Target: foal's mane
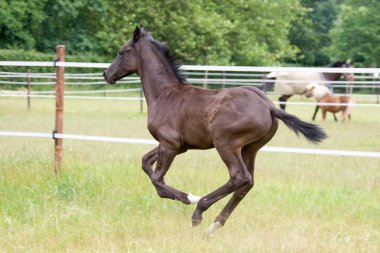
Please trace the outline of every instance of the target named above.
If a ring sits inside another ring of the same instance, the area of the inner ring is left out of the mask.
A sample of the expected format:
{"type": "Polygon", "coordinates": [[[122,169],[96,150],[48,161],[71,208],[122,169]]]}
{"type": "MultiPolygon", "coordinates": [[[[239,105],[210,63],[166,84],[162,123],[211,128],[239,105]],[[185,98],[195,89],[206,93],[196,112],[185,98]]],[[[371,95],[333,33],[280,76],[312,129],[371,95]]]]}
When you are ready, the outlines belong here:
{"type": "Polygon", "coordinates": [[[171,52],[166,44],[158,41],[156,41],[152,38],[150,41],[153,46],[160,52],[163,57],[167,62],[171,68],[176,77],[181,84],[185,85],[189,85],[189,84],[186,79],[180,68],[181,67],[181,63],[176,59],[175,55],[171,52]]]}

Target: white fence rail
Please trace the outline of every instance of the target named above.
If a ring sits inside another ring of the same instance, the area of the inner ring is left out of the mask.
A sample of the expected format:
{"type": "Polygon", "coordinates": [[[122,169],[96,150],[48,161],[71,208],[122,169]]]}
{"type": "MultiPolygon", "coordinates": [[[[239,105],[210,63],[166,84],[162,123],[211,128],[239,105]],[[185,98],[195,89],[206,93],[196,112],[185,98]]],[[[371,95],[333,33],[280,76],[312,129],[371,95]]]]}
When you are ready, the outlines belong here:
{"type": "MultiPolygon", "coordinates": [[[[330,73],[339,73],[372,74],[374,78],[370,81],[356,81],[361,84],[366,83],[371,84],[370,88],[377,88],[380,83],[376,78],[380,72],[380,68],[313,68],[279,67],[256,67],[234,66],[203,66],[185,65],[181,67],[189,75],[205,76],[205,78],[194,78],[189,80],[198,83],[216,82],[231,85],[244,85],[249,84],[254,85],[262,82],[264,78],[257,77],[264,77],[264,73],[285,71],[288,72],[305,72],[330,73]],[[252,79],[240,79],[235,77],[238,76],[255,77],[252,79]],[[220,76],[231,76],[236,78],[231,79],[225,78],[220,79],[220,76]],[[216,76],[217,78],[211,79],[207,77],[216,76]],[[204,71],[203,73],[198,71],[204,71]]],[[[114,142],[144,144],[158,144],[153,140],[124,138],[96,136],[89,136],[70,134],[18,132],[6,131],[0,131],[0,136],[7,137],[31,137],[81,140],[114,142]]],[[[283,147],[264,147],[262,151],[292,153],[326,155],[350,156],[380,158],[380,152],[373,152],[342,150],[314,149],[310,149],[283,147]]],[[[35,66],[52,67],[69,67],[92,68],[98,68],[105,69],[111,64],[106,63],[55,62],[30,62],[8,61],[0,61],[0,66],[26,66],[31,67],[35,66]]],[[[14,72],[9,73],[5,72],[0,72],[0,77],[25,78],[40,78],[55,79],[54,74],[48,73],[43,73],[29,74],[14,72]]],[[[63,98],[72,99],[96,99],[119,100],[142,100],[145,98],[139,97],[100,97],[78,96],[66,96],[63,98]]],[[[102,78],[100,73],[92,74],[65,74],[66,79],[100,80],[102,78]]],[[[51,95],[31,94],[0,94],[0,96],[35,97],[51,98],[56,96],[51,95]]],[[[105,82],[100,82],[66,82],[66,84],[78,85],[105,84],[105,82]]],[[[140,78],[130,77],[128,79],[120,81],[126,83],[138,83],[140,78]]],[[[286,104],[309,105],[322,105],[322,103],[288,102],[286,104]]],[[[380,107],[378,104],[354,104],[354,106],[363,106],[380,107]]],[[[52,85],[52,82],[37,82],[32,85],[52,85]]],[[[27,84],[27,82],[12,82],[15,84],[27,84]]],[[[333,105],[330,103],[323,103],[323,105],[333,105]]],[[[339,81],[334,83],[337,84],[342,83],[339,81]]],[[[8,81],[0,81],[2,83],[8,81]]]]}
{"type": "MultiPolygon", "coordinates": [[[[117,137],[91,136],[86,135],[68,134],[47,133],[25,132],[4,131],[0,131],[0,136],[7,137],[30,137],[47,138],[60,139],[81,140],[90,141],[111,142],[122,143],[141,144],[158,145],[158,142],[154,140],[146,139],[123,138],[117,137]]],[[[344,156],[361,157],[380,158],[380,152],[353,151],[349,150],[342,150],[320,149],[293,148],[288,147],[264,147],[260,150],[269,152],[292,153],[322,155],[344,156]]]]}
{"type": "MultiPolygon", "coordinates": [[[[183,65],[181,69],[189,71],[212,71],[247,72],[306,72],[329,73],[357,73],[376,74],[380,73],[380,68],[339,68],[317,67],[319,68],[311,67],[265,67],[243,66],[210,66],[188,65],[183,65]]],[[[0,61],[0,66],[27,66],[31,67],[35,66],[56,67],[70,67],[93,68],[102,68],[104,69],[109,67],[110,63],[95,63],[73,62],[55,62],[21,61],[0,61]]]]}
{"type": "MultiPolygon", "coordinates": [[[[353,103],[352,104],[346,103],[329,103],[307,102],[283,102],[273,101],[273,103],[277,104],[296,105],[300,105],[313,106],[320,105],[325,106],[323,105],[332,106],[343,106],[348,105],[356,107],[371,107],[380,108],[380,104],[353,103]]],[[[65,95],[64,98],[67,99],[77,99],[100,100],[115,100],[136,101],[145,100],[145,98],[143,97],[112,97],[90,96],[77,96],[79,95],[73,96],[65,95]]],[[[14,93],[4,93],[0,92],[0,97],[19,97],[26,98],[24,97],[39,98],[55,98],[55,95],[32,94],[29,95],[25,93],[20,94],[14,93]]],[[[64,92],[67,94],[70,94],[70,92],[68,93],[64,92]]],[[[78,92],[74,92],[72,93],[76,93],[78,92]]],[[[78,94],[80,93],[79,91],[78,94]]]]}

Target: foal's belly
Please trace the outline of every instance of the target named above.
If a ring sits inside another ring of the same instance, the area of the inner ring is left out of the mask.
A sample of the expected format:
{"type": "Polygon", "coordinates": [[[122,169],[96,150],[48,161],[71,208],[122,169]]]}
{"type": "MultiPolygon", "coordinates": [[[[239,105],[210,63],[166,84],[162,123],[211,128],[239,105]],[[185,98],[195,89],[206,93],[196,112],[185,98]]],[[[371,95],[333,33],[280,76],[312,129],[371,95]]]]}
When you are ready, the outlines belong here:
{"type": "Polygon", "coordinates": [[[187,125],[183,130],[182,135],[182,141],[184,146],[190,149],[209,149],[214,147],[212,139],[210,134],[209,133],[207,128],[203,126],[199,126],[195,125],[191,126],[187,125]]]}

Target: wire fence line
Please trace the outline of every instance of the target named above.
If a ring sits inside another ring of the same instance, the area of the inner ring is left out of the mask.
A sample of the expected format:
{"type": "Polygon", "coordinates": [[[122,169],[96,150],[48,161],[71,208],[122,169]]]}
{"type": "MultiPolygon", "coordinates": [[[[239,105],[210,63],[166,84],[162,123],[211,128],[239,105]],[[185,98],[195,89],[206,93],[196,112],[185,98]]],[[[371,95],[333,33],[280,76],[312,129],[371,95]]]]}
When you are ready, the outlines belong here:
{"type": "MultiPolygon", "coordinates": [[[[156,145],[160,144],[157,141],[149,139],[131,138],[112,137],[98,136],[93,136],[73,134],[68,134],[46,133],[26,132],[4,131],[0,131],[0,136],[7,137],[30,137],[41,138],[64,139],[75,140],[94,141],[107,142],[122,143],[141,144],[156,145]]],[[[308,154],[317,155],[343,156],[360,157],[380,158],[380,152],[355,151],[347,150],[316,149],[299,148],[283,147],[272,147],[268,146],[261,149],[263,151],[269,152],[290,153],[308,154]]]]}

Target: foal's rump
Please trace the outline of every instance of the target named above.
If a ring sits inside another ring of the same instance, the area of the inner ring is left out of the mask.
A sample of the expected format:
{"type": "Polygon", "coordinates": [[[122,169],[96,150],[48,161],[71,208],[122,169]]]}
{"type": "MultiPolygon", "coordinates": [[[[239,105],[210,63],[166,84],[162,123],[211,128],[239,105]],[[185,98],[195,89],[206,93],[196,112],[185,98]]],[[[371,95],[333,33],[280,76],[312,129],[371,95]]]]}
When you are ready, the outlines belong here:
{"type": "Polygon", "coordinates": [[[274,87],[274,91],[282,95],[292,95],[296,94],[301,95],[305,93],[307,85],[312,82],[317,83],[322,81],[321,74],[314,72],[273,72],[268,75],[276,77],[276,81],[274,87]]]}
{"type": "Polygon", "coordinates": [[[276,108],[270,99],[261,91],[253,87],[240,87],[250,91],[257,95],[257,99],[256,104],[260,101],[262,106],[269,110],[269,114],[273,117],[279,119],[284,122],[285,125],[290,129],[297,135],[301,134],[309,141],[315,143],[320,142],[327,137],[326,133],[318,126],[310,123],[305,122],[293,115],[289,114],[282,110],[276,108]]]}

